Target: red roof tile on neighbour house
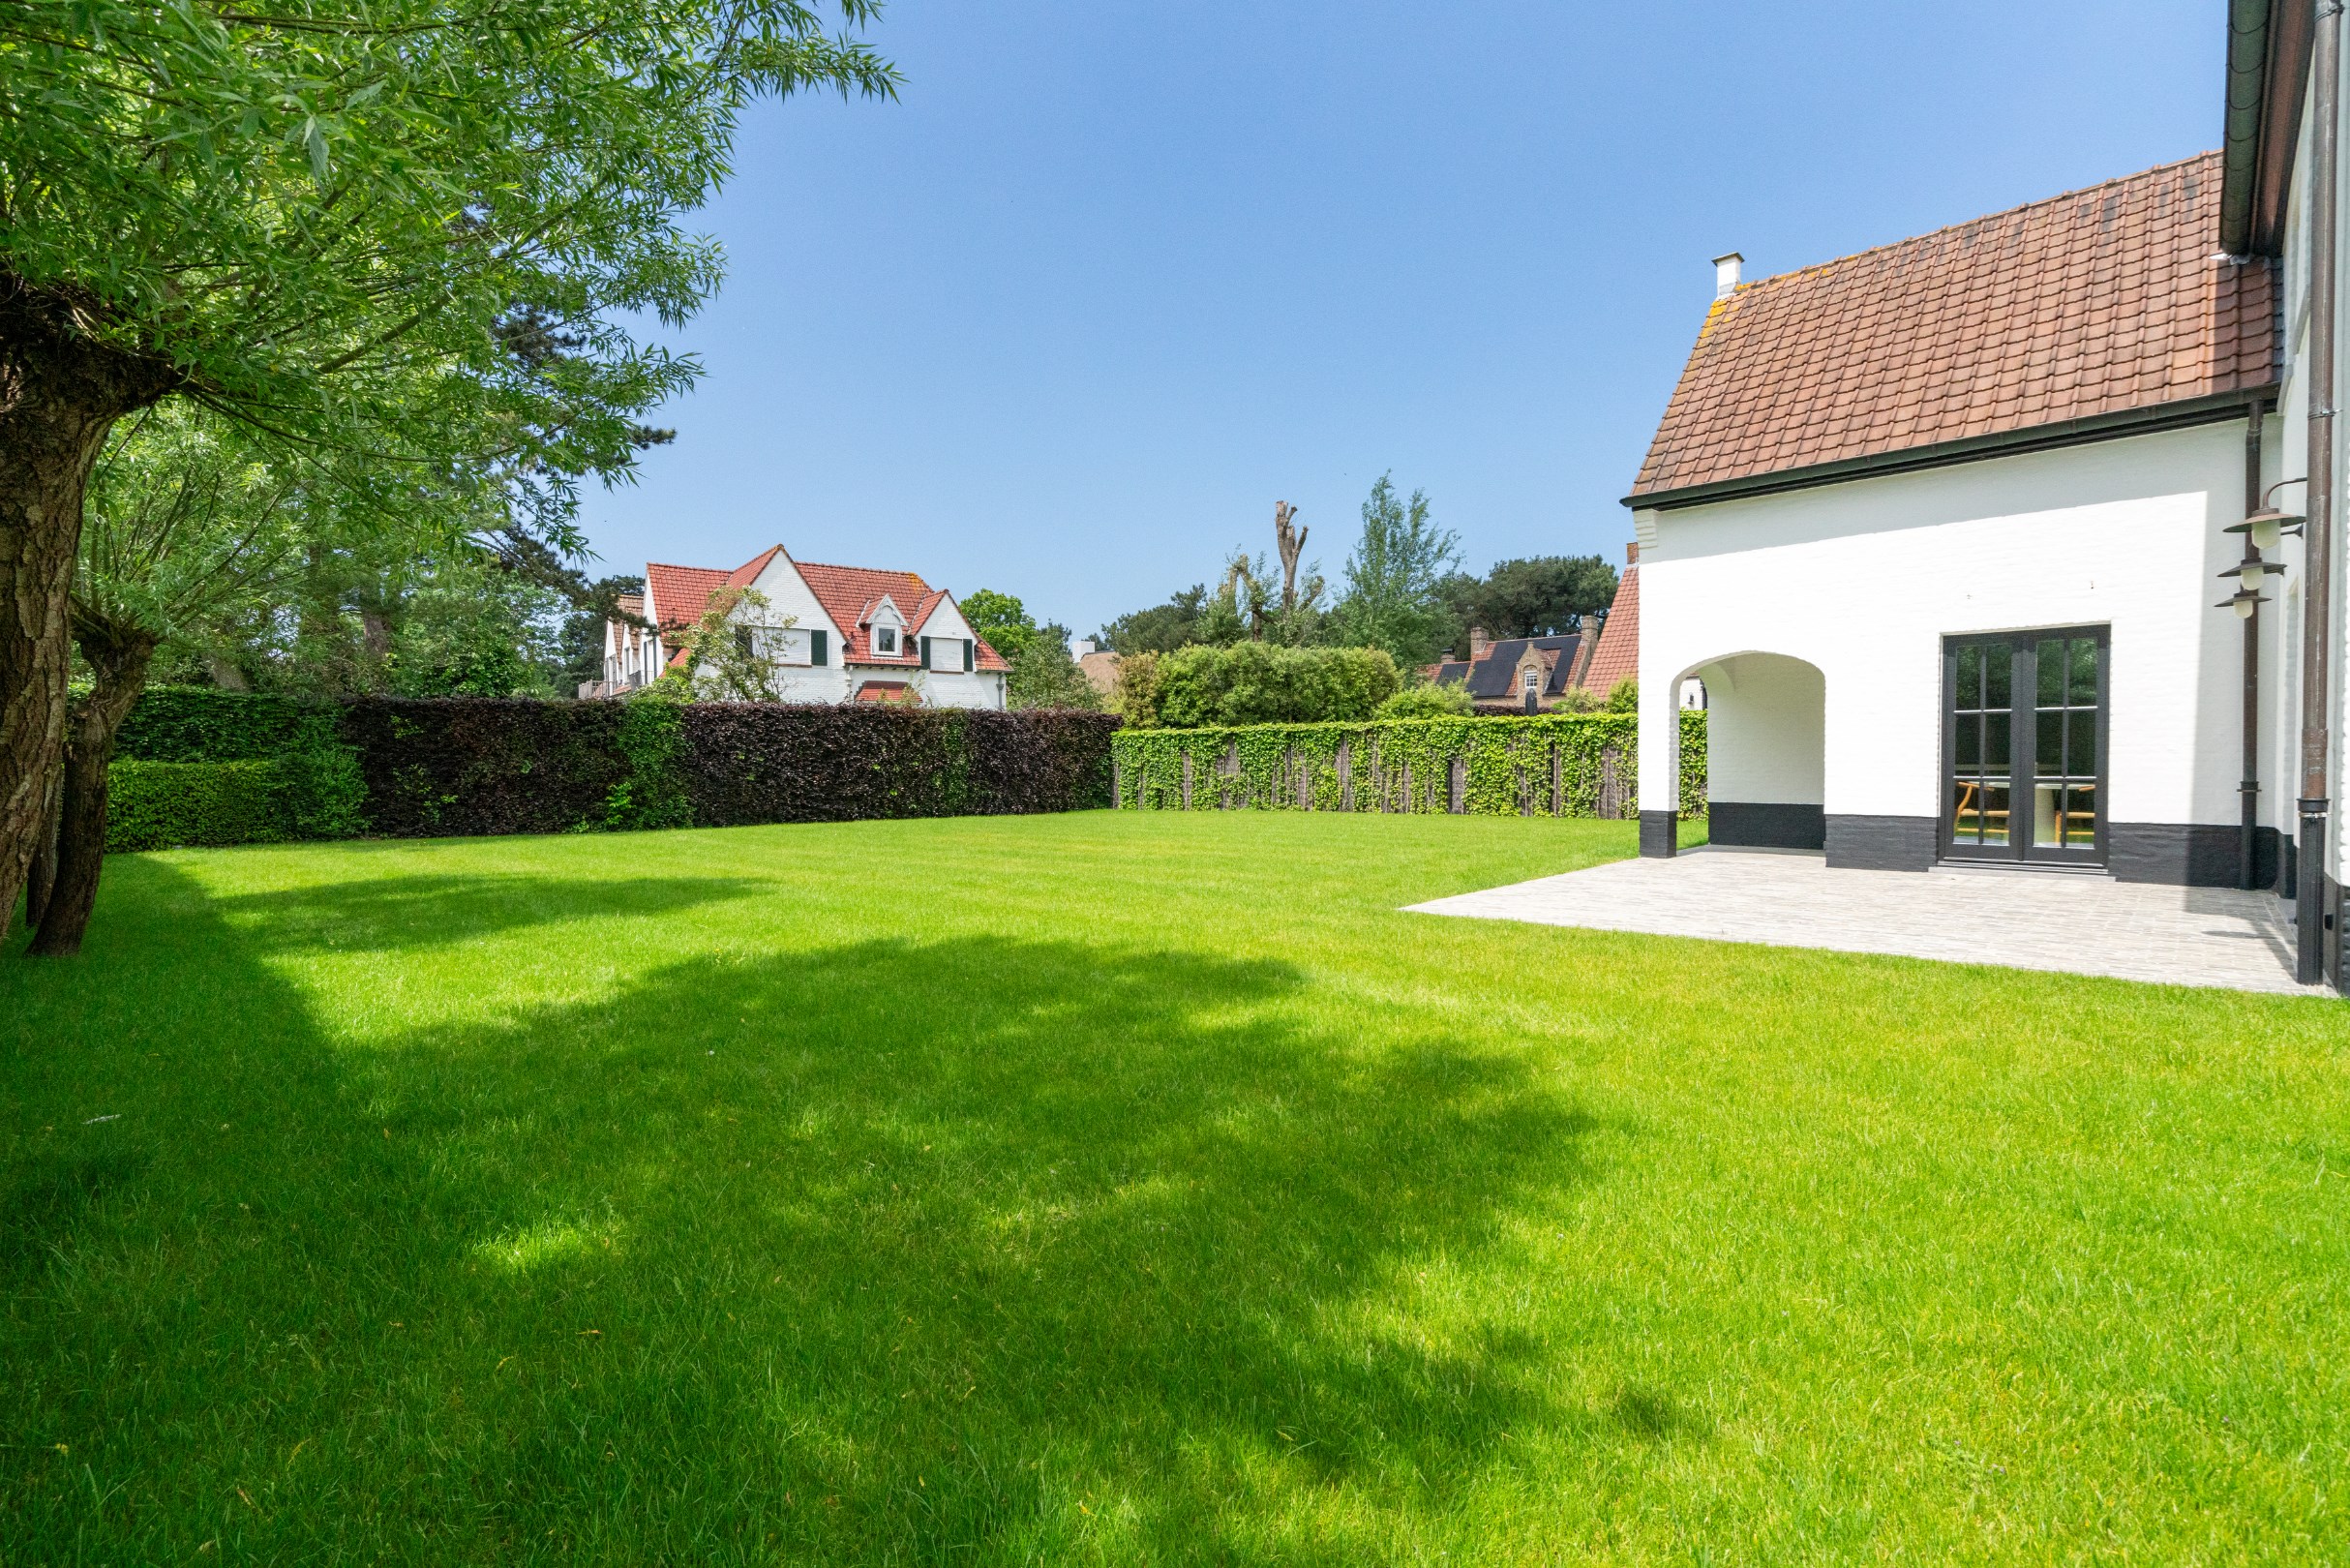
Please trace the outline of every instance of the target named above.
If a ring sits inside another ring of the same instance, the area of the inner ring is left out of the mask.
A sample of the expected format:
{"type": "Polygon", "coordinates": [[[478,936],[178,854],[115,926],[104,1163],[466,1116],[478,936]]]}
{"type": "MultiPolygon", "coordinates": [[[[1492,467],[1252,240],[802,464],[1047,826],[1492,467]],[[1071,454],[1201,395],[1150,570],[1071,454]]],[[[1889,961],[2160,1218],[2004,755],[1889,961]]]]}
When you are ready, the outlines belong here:
{"type": "Polygon", "coordinates": [[[1712,306],[1644,461],[1630,499],[1699,486],[2263,387],[2276,380],[2275,285],[2270,261],[2216,258],[2221,155],[2211,153],[1741,287],[1712,306]]]}
{"type": "Polygon", "coordinates": [[[1604,697],[1621,680],[1638,678],[1639,628],[1639,565],[1635,562],[1626,566],[1582,679],[1583,688],[1604,697]]]}
{"type": "MultiPolygon", "coordinates": [[[[949,594],[930,588],[917,574],[794,561],[801,577],[841,634],[840,662],[847,664],[913,669],[919,665],[919,632],[949,594]],[[867,621],[884,597],[889,597],[907,620],[899,654],[875,653],[867,621]]],[[[731,572],[648,562],[648,579],[664,629],[687,628],[699,619],[712,597],[723,589],[747,588],[758,580],[782,548],[777,545],[731,572]]],[[[1008,672],[1009,664],[983,640],[975,638],[974,664],[978,672],[1008,672]]],[[[681,666],[681,650],[669,660],[672,667],[681,666]]]]}

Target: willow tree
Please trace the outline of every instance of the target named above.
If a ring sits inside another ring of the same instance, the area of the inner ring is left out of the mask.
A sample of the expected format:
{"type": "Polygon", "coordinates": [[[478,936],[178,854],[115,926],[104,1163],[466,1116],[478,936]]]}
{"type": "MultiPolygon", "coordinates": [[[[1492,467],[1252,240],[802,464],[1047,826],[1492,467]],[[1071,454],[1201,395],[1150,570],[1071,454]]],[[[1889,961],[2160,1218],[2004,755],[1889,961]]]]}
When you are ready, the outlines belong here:
{"type": "Polygon", "coordinates": [[[896,74],[854,34],[876,15],[875,0],[834,0],[841,31],[801,0],[316,0],[279,9],[200,0],[15,0],[0,9],[0,912],[14,911],[64,731],[70,593],[90,470],[117,420],[179,396],[292,444],[428,469],[494,455],[559,489],[570,476],[625,468],[645,410],[691,381],[697,367],[635,338],[629,317],[681,321],[717,285],[721,256],[680,223],[723,179],[739,112],[755,97],[819,86],[888,96],[896,74]],[[536,366],[514,344],[517,327],[564,334],[566,352],[536,366]]]}

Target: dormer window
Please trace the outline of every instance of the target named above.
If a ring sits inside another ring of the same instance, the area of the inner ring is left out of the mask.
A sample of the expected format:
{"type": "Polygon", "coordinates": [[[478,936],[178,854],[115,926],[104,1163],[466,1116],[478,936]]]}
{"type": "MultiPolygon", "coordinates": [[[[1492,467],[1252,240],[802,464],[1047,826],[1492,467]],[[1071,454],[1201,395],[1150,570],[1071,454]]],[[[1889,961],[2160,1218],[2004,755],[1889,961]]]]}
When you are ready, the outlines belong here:
{"type": "Polygon", "coordinates": [[[892,626],[876,626],[873,633],[876,653],[895,655],[899,652],[898,630],[892,626]]]}
{"type": "Polygon", "coordinates": [[[1539,689],[1540,674],[1538,668],[1529,666],[1522,672],[1521,688],[1527,692],[1535,692],[1539,689]]]}

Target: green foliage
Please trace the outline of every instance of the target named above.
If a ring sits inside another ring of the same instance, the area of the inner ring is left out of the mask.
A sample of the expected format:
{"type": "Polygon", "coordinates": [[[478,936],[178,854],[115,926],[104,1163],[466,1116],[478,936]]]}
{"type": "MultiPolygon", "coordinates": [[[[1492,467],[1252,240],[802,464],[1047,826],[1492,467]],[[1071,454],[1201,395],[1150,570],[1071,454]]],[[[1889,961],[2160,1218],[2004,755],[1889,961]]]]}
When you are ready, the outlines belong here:
{"type": "Polygon", "coordinates": [[[1409,669],[1431,662],[1443,649],[1450,628],[1448,614],[1437,593],[1439,584],[1460,557],[1458,534],[1436,524],[1426,493],[1415,490],[1407,500],[1397,496],[1390,475],[1382,475],[1362,506],[1362,533],[1345,565],[1345,591],[1330,617],[1336,641],[1386,649],[1398,664],[1409,669]]]}
{"type": "MultiPolygon", "coordinates": [[[[1462,809],[1470,814],[1592,817],[1637,815],[1638,738],[1636,718],[1626,714],[1385,721],[1356,724],[1258,725],[1177,730],[1123,730],[1112,738],[1120,807],[1183,809],[1188,776],[1190,807],[1402,813],[1450,812],[1455,764],[1461,765],[1462,809]]],[[[1705,715],[1693,709],[1681,715],[1680,811],[1684,817],[1703,814],[1705,715]]]]}
{"type": "Polygon", "coordinates": [[[113,850],[359,836],[369,830],[357,752],[340,734],[337,709],[280,696],[226,693],[213,688],[155,686],[145,689],[118,735],[110,780],[108,848],[113,850]],[[169,792],[184,787],[186,799],[174,801],[169,792]]]}
{"type": "Polygon", "coordinates": [[[1208,613],[1209,591],[1204,583],[1174,594],[1163,604],[1125,615],[1103,626],[1095,639],[1101,648],[1127,655],[1171,652],[1181,648],[1217,641],[1203,634],[1203,619],[1208,613]]]}
{"type": "Polygon", "coordinates": [[[1612,605],[1617,583],[1617,570],[1598,555],[1515,558],[1496,563],[1482,579],[1456,573],[1444,579],[1437,594],[1449,610],[1453,623],[1451,648],[1457,655],[1466,656],[1466,629],[1481,625],[1495,639],[1567,634],[1584,618],[1612,605]]]}
{"type": "Polygon", "coordinates": [[[185,846],[216,846],[285,841],[298,836],[288,779],[275,759],[213,762],[117,761],[108,770],[109,799],[106,844],[108,851],[137,851],[185,846]]]}
{"type": "Polygon", "coordinates": [[[1639,687],[1637,678],[1628,677],[1617,682],[1609,692],[1606,699],[1606,708],[1609,712],[1637,713],[1639,706],[1639,687]]]}
{"type": "Polygon", "coordinates": [[[1470,714],[1474,705],[1464,686],[1459,683],[1447,684],[1424,683],[1404,688],[1380,704],[1373,716],[1380,720],[1397,720],[1459,717],[1470,714]]]}
{"type": "MultiPolygon", "coordinates": [[[[691,383],[692,362],[635,342],[622,322],[685,317],[718,282],[719,253],[678,222],[705,204],[725,172],[740,110],[754,98],[816,85],[887,96],[895,72],[798,0],[321,0],[277,11],[135,0],[19,0],[0,10],[0,251],[15,286],[70,306],[80,328],[121,354],[165,363],[198,401],[306,440],[431,462],[497,444],[515,476],[543,489],[579,473],[625,468],[641,433],[632,416],[691,383]]],[[[867,0],[842,0],[852,26],[872,17],[867,0]]]]}
{"type": "Polygon", "coordinates": [[[1014,709],[1056,709],[1098,710],[1103,707],[1101,699],[1069,651],[1069,629],[1056,623],[1039,629],[1027,647],[1010,658],[1011,668],[1007,677],[1007,705],[1014,709]]]}
{"type": "Polygon", "coordinates": [[[691,692],[702,699],[731,702],[775,702],[782,698],[782,681],[772,652],[764,643],[768,635],[795,627],[798,618],[775,614],[768,597],[758,589],[745,588],[714,593],[693,626],[664,634],[672,645],[686,651],[691,692]]]}
{"type": "Polygon", "coordinates": [[[1206,724],[1296,723],[1366,719],[1401,685],[1394,663],[1383,650],[1372,648],[1285,648],[1251,641],[1221,647],[1194,647],[1153,657],[1148,668],[1121,669],[1121,711],[1130,725],[1190,727],[1206,724]]]}
{"type": "Polygon", "coordinates": [[[609,791],[602,827],[614,829],[652,829],[692,826],[692,811],[680,769],[684,751],[682,706],[673,692],[658,682],[626,701],[615,742],[626,765],[626,772],[609,791]]]}
{"type": "Polygon", "coordinates": [[[1009,661],[1015,661],[1037,643],[1040,631],[1018,597],[983,588],[958,600],[959,608],[976,634],[1009,661]]]}
{"type": "Polygon", "coordinates": [[[564,617],[560,630],[561,682],[557,695],[570,696],[580,684],[603,680],[608,621],[620,614],[618,601],[622,594],[642,594],[646,585],[641,575],[612,575],[588,582],[585,592],[564,617]]]}

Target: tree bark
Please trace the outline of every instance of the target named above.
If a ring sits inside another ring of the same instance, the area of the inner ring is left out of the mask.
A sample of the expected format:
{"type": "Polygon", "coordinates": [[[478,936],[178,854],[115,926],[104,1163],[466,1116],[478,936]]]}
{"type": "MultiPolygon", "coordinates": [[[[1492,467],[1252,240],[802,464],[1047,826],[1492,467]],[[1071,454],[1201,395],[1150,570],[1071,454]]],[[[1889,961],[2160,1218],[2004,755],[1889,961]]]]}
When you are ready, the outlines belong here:
{"type": "Polygon", "coordinates": [[[105,855],[109,792],[108,768],[119,729],[141,691],[158,639],[150,632],[96,614],[76,603],[73,615],[74,637],[96,679],[90,695],[75,707],[68,729],[54,886],[28,952],[40,956],[65,956],[79,950],[95,902],[105,855]]]}
{"type": "Polygon", "coordinates": [[[63,788],[62,769],[53,769],[31,860],[25,895],[25,917],[28,929],[37,929],[49,901],[55,883],[63,788]]]}
{"type": "Polygon", "coordinates": [[[84,493],[92,467],[114,421],[169,394],[181,379],[167,360],[108,347],[92,335],[105,315],[95,304],[33,288],[0,269],[0,910],[14,910],[34,857],[63,739],[68,668],[68,597],[79,539],[84,493]]]}

